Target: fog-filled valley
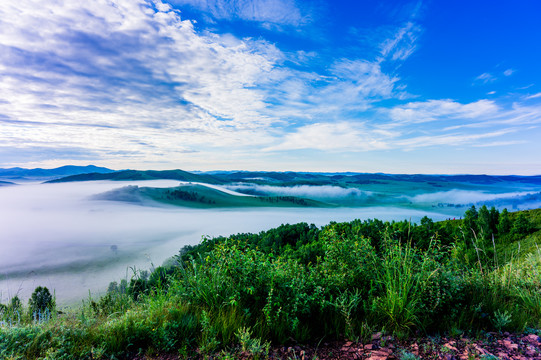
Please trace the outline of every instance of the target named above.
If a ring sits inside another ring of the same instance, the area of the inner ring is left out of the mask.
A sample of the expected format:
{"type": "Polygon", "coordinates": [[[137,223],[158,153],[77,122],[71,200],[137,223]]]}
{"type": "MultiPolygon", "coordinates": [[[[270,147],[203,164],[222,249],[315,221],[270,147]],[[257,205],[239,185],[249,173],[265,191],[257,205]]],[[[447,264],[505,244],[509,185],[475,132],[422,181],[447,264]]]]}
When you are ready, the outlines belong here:
{"type": "Polygon", "coordinates": [[[88,297],[89,291],[94,295],[102,294],[110,281],[131,277],[134,269],[150,269],[153,265],[158,266],[175,254],[185,245],[198,243],[202,236],[226,235],[243,232],[258,232],[285,223],[308,222],[320,226],[332,221],[347,221],[357,218],[379,218],[385,220],[418,220],[426,214],[436,220],[451,216],[441,212],[392,207],[334,208],[282,208],[196,209],[163,205],[152,203],[145,205],[122,202],[95,200],[94,195],[130,185],[160,188],[178,186],[178,181],[163,180],[140,182],[115,182],[109,181],[49,184],[25,184],[0,187],[0,242],[2,250],[0,254],[0,292],[4,302],[15,295],[26,299],[36,286],[42,285],[55,290],[58,304],[72,304],[88,297]]]}
{"type": "Polygon", "coordinates": [[[375,184],[362,186],[257,184],[247,182],[218,185],[196,184],[172,180],[124,181],[92,181],[48,183],[25,183],[0,187],[0,219],[2,231],[0,238],[0,294],[3,302],[16,295],[26,300],[36,286],[43,285],[55,291],[58,304],[73,304],[88,296],[103,294],[109,282],[125,278],[129,281],[135,270],[153,269],[177,254],[182,247],[199,243],[202,237],[261,231],[287,223],[305,222],[321,226],[332,221],[350,221],[354,219],[409,220],[416,223],[425,215],[435,220],[460,217],[465,209],[463,204],[484,203],[517,208],[533,208],[539,203],[535,185],[515,183],[486,186],[464,183],[459,190],[449,186],[439,186],[442,190],[425,183],[405,189],[403,185],[391,184],[375,184]],[[195,187],[236,199],[242,199],[264,196],[288,196],[332,203],[333,207],[305,206],[298,208],[271,203],[264,207],[255,207],[243,202],[232,208],[215,203],[206,208],[192,208],[189,203],[163,203],[143,196],[145,188],[163,192],[169,189],[182,189],[195,187]],[[139,194],[138,201],[126,196],[126,192],[139,194]]]}

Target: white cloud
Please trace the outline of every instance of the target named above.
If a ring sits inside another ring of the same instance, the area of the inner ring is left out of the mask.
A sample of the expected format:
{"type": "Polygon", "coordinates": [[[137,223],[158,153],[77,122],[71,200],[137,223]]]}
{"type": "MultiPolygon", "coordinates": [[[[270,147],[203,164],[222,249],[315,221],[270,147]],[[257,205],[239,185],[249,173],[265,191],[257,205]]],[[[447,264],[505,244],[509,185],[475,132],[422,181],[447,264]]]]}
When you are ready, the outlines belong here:
{"type": "Polygon", "coordinates": [[[541,98],[541,92],[534,94],[526,97],[526,99],[528,99],[541,98]]]}
{"type": "MultiPolygon", "coordinates": [[[[477,121],[471,122],[467,122],[456,125],[449,126],[443,129],[445,130],[454,130],[464,128],[482,128],[514,125],[512,126],[535,125],[541,123],[541,105],[525,106],[520,103],[513,103],[511,108],[501,108],[496,112],[492,114],[488,113],[485,115],[478,118],[477,121]]],[[[524,130],[532,130],[525,127],[524,130]]]]}
{"type": "Polygon", "coordinates": [[[494,115],[500,110],[494,101],[488,100],[481,100],[466,104],[462,104],[452,100],[447,99],[445,100],[430,100],[423,102],[411,102],[407,104],[394,107],[389,112],[390,117],[395,123],[393,125],[422,123],[440,120],[453,119],[474,119],[482,117],[494,115]]]}
{"type": "Polygon", "coordinates": [[[433,134],[426,136],[421,136],[413,137],[402,140],[396,141],[395,146],[405,150],[410,150],[423,147],[442,146],[478,145],[480,140],[508,135],[510,133],[517,131],[516,129],[505,129],[484,133],[470,134],[458,133],[445,134],[439,135],[433,134]]]}
{"type": "Polygon", "coordinates": [[[476,144],[472,146],[476,147],[496,147],[514,145],[527,143],[523,140],[513,140],[511,141],[497,141],[486,143],[480,144],[476,144]]]}
{"type": "Polygon", "coordinates": [[[302,13],[294,0],[172,0],[171,3],[178,5],[189,5],[194,7],[209,14],[213,17],[219,19],[240,19],[250,21],[273,24],[299,26],[309,21],[311,17],[302,13]]]}
{"type": "Polygon", "coordinates": [[[497,78],[493,75],[489,73],[483,73],[475,78],[475,82],[479,82],[485,84],[493,82],[497,80],[497,78]]]}
{"type": "Polygon", "coordinates": [[[267,151],[305,149],[314,149],[328,151],[339,150],[358,151],[384,149],[388,146],[380,140],[381,134],[375,133],[370,131],[362,124],[356,124],[341,122],[339,123],[317,123],[300,127],[293,133],[286,134],[282,143],[265,149],[267,151]]]}
{"type": "Polygon", "coordinates": [[[396,32],[394,36],[384,41],[381,45],[381,55],[385,58],[389,58],[393,60],[405,60],[413,53],[416,47],[415,43],[421,32],[421,28],[413,22],[408,22],[396,32]]]}
{"type": "Polygon", "coordinates": [[[388,98],[392,96],[395,84],[399,79],[388,75],[382,72],[380,64],[376,62],[370,62],[362,60],[352,60],[344,59],[332,65],[331,73],[342,81],[338,84],[332,84],[325,92],[327,96],[330,93],[343,98],[366,99],[373,98],[388,98]],[[342,91],[337,91],[336,87],[342,87],[342,91]]]}
{"type": "Polygon", "coordinates": [[[225,185],[226,188],[236,191],[249,191],[272,196],[292,196],[301,197],[319,200],[323,199],[328,200],[332,200],[355,199],[359,200],[363,199],[367,199],[373,196],[373,193],[369,191],[365,191],[355,188],[345,188],[337,186],[327,185],[319,185],[315,186],[309,185],[285,186],[259,185],[255,184],[237,184],[233,185],[225,185]]]}
{"type": "Polygon", "coordinates": [[[485,202],[499,199],[503,199],[530,194],[527,192],[518,192],[494,194],[492,193],[487,193],[479,191],[473,191],[454,189],[449,191],[422,194],[410,197],[408,198],[415,203],[438,203],[467,204],[485,202]]]}
{"type": "Polygon", "coordinates": [[[508,69],[506,70],[502,73],[506,76],[510,76],[517,70],[512,69],[508,69]]]}

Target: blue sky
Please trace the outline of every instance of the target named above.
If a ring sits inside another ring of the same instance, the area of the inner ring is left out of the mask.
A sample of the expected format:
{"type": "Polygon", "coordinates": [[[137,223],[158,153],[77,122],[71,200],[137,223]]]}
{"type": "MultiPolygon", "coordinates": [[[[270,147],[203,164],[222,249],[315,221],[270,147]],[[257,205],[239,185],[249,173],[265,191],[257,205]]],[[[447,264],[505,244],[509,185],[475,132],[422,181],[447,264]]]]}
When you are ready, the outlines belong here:
{"type": "Polygon", "coordinates": [[[541,5],[538,1],[431,1],[169,0],[112,0],[74,1],[2,0],[0,7],[0,166],[53,167],[68,164],[94,164],[113,168],[210,170],[221,169],[430,173],[541,174],[541,29],[538,23],[541,5]]]}

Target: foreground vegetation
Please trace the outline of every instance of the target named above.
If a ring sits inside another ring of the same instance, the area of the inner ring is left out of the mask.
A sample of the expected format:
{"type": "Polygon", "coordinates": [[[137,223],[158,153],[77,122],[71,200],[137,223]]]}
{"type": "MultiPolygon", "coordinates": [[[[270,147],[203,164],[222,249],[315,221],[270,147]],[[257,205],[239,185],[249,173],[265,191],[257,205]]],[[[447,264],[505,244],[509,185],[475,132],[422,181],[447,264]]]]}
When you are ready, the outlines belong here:
{"type": "Polygon", "coordinates": [[[355,340],[369,338],[374,331],[381,331],[402,338],[418,333],[480,333],[484,331],[536,331],[541,328],[541,253],[537,246],[541,238],[541,209],[517,213],[471,207],[462,219],[435,223],[426,217],[417,225],[406,221],[389,223],[373,220],[332,223],[321,228],[306,224],[286,225],[258,234],[241,234],[204,240],[199,246],[182,248],[173,265],[154,269],[151,273],[135,272],[132,279],[110,284],[107,294],[102,298],[85,300],[80,308],[65,314],[58,314],[48,290],[37,289],[26,308],[15,298],[1,308],[0,357],[10,359],[121,359],[140,354],[175,353],[187,358],[195,354],[219,354],[224,357],[237,350],[263,359],[272,343],[311,342],[340,338],[355,340]]]}

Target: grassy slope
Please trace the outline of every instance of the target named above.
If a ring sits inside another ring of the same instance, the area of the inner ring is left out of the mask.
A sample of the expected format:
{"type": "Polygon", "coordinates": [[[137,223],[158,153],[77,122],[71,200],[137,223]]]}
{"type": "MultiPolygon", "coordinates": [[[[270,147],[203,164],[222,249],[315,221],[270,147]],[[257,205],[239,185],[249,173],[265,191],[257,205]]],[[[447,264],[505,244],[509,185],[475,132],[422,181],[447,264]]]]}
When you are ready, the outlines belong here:
{"type": "MultiPolygon", "coordinates": [[[[352,339],[369,336],[374,331],[384,328],[399,335],[420,327],[422,318],[428,314],[439,321],[435,324],[425,323],[430,326],[449,326],[446,330],[459,331],[490,328],[524,330],[524,325],[541,327],[541,308],[539,268],[530,265],[531,256],[525,254],[513,257],[494,271],[456,270],[452,265],[437,265],[440,254],[421,253],[393,242],[372,263],[363,261],[372,253],[370,245],[355,237],[344,238],[337,233],[338,225],[329,225],[320,237],[325,249],[325,256],[314,264],[303,265],[287,257],[267,255],[256,249],[246,249],[239,244],[226,242],[177,274],[167,287],[159,286],[135,302],[132,296],[118,294],[88,302],[75,312],[38,325],[18,325],[0,327],[0,357],[8,359],[44,358],[85,359],[126,358],[127,354],[144,353],[151,355],[159,351],[175,352],[187,356],[196,349],[201,353],[211,354],[221,347],[240,343],[254,353],[263,353],[266,340],[283,341],[289,337],[305,341],[327,333],[328,337],[343,336],[352,339]],[[356,276],[369,275],[369,282],[357,288],[356,276]],[[423,304],[431,304],[436,307],[425,308],[423,304]],[[408,296],[400,295],[406,288],[408,296]],[[540,303],[527,303],[532,300],[540,303]]],[[[535,233],[507,244],[499,244],[497,251],[520,249],[537,249],[534,244],[541,239],[541,209],[525,212],[536,228],[535,233]]],[[[458,226],[461,221],[451,221],[449,226],[458,226]]]]}
{"type": "Polygon", "coordinates": [[[193,208],[222,208],[245,207],[327,207],[331,205],[312,200],[289,196],[247,196],[230,194],[204,185],[194,184],[186,184],[177,187],[169,188],[158,188],[131,186],[127,186],[96,195],[92,198],[101,200],[118,201],[138,203],[145,203],[149,199],[156,202],[177,206],[193,208]]]}
{"type": "Polygon", "coordinates": [[[157,180],[161,179],[197,182],[201,182],[211,184],[221,184],[220,180],[210,175],[201,175],[179,170],[170,170],[158,171],[150,170],[146,171],[130,170],[123,170],[110,173],[94,173],[75,175],[49,181],[47,183],[75,182],[78,181],[91,181],[102,180],[125,181],[157,180]]]}
{"type": "Polygon", "coordinates": [[[317,201],[288,196],[287,197],[251,196],[241,196],[230,194],[202,185],[185,185],[175,188],[164,189],[162,188],[141,188],[140,190],[142,195],[156,201],[178,206],[205,208],[236,207],[321,207],[328,205],[317,201]],[[175,191],[181,191],[180,196],[175,196],[175,191]]]}

